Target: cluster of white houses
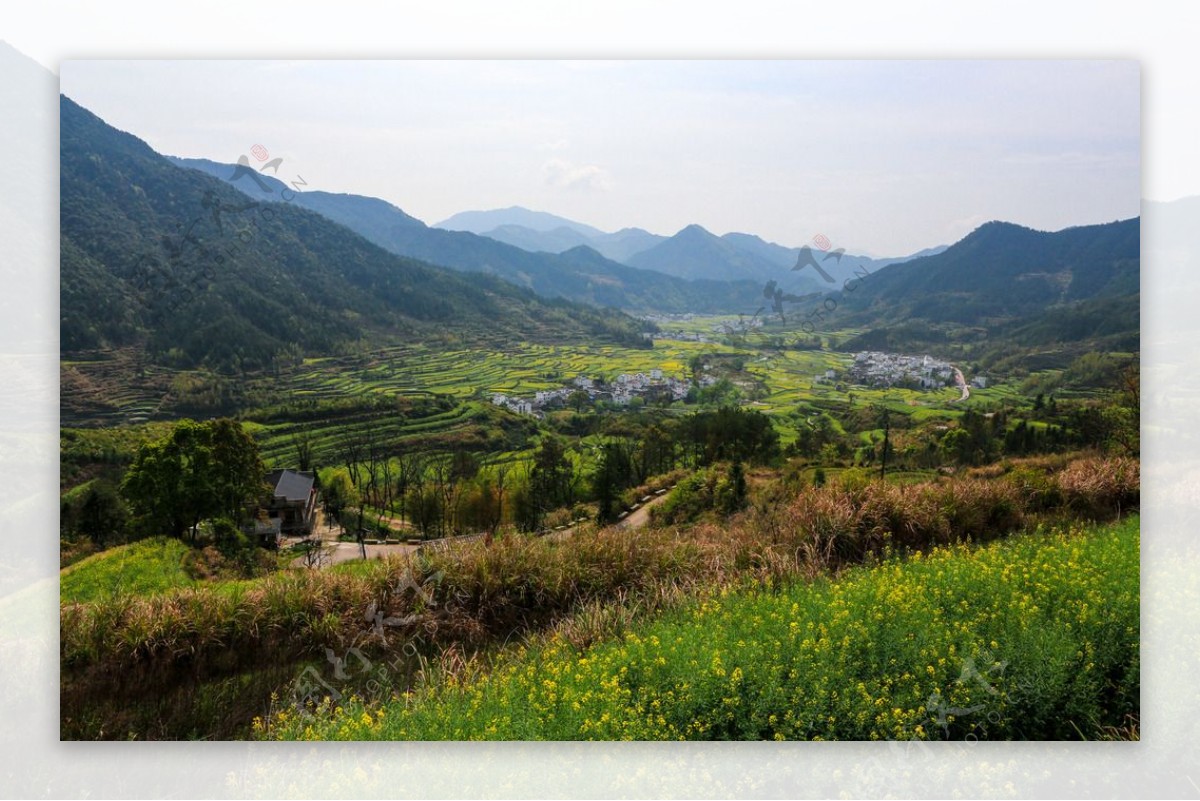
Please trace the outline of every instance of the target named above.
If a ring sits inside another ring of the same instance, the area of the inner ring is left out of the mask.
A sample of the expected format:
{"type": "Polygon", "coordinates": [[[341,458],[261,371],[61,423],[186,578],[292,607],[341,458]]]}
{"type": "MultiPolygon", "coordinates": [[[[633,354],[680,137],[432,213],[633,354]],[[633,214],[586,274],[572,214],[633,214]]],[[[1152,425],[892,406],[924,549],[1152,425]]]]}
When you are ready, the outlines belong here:
{"type": "MultiPolygon", "coordinates": [[[[654,340],[668,340],[707,343],[712,341],[707,335],[697,332],[666,329],[656,332],[650,338],[654,340]]],[[[696,316],[692,313],[664,313],[662,314],[651,314],[643,315],[640,319],[659,324],[667,324],[681,322],[692,322],[696,316]]],[[[719,331],[721,326],[714,326],[713,331],[719,331]]]]}
{"type": "MultiPolygon", "coordinates": [[[[608,402],[620,406],[629,405],[635,396],[650,401],[672,402],[682,400],[687,397],[692,385],[689,381],[665,375],[661,369],[656,368],[647,373],[621,374],[610,382],[581,375],[573,379],[569,385],[557,389],[537,391],[531,399],[497,393],[492,395],[492,403],[520,414],[538,416],[544,410],[564,406],[573,394],[579,392],[584,393],[591,402],[608,402]]],[[[713,383],[715,379],[705,376],[700,379],[701,386],[713,383]]]]}
{"type": "Polygon", "coordinates": [[[653,335],[653,340],[666,340],[692,342],[707,343],[714,341],[710,337],[701,333],[685,331],[661,331],[653,335]]]}
{"type": "Polygon", "coordinates": [[[935,389],[955,384],[954,368],[950,363],[936,359],[928,355],[914,356],[869,351],[856,354],[853,365],[848,372],[849,378],[855,383],[875,387],[888,387],[896,385],[905,385],[923,389],[935,389]]]}

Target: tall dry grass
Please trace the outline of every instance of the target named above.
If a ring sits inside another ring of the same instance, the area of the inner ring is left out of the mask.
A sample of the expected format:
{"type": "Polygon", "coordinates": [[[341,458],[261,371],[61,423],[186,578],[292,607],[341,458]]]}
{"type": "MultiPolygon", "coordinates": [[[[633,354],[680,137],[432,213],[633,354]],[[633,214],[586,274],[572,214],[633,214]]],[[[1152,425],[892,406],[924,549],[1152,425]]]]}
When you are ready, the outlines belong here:
{"type": "Polygon", "coordinates": [[[155,693],[180,681],[198,681],[295,661],[354,645],[379,652],[416,637],[431,654],[451,645],[469,650],[569,618],[575,622],[571,638],[586,641],[622,624],[640,608],[653,609],[695,589],[745,581],[773,583],[838,569],[887,550],[924,548],[963,539],[984,540],[1004,535],[1050,513],[1098,520],[1136,507],[1139,489],[1137,460],[1090,457],[1063,465],[1018,464],[989,479],[973,475],[902,486],[882,482],[762,491],[750,509],[726,520],[705,522],[687,528],[603,529],[585,526],[565,541],[515,536],[497,538],[490,547],[481,540],[410,559],[383,560],[363,571],[288,571],[248,584],[187,589],[152,597],[118,597],[98,603],[61,606],[62,711],[79,719],[96,699],[155,693]],[[1059,499],[1058,509],[1046,509],[1048,499],[1059,499]]]}

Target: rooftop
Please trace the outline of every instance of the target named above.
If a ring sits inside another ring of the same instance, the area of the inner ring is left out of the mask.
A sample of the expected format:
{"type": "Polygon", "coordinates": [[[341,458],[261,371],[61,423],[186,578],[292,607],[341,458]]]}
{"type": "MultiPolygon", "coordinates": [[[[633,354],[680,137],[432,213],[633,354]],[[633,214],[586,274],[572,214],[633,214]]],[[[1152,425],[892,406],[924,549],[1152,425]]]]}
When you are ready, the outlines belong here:
{"type": "Polygon", "coordinates": [[[303,472],[285,469],[271,471],[267,476],[267,482],[272,488],[274,497],[290,501],[306,501],[310,495],[314,482],[314,475],[310,472],[303,472]]]}

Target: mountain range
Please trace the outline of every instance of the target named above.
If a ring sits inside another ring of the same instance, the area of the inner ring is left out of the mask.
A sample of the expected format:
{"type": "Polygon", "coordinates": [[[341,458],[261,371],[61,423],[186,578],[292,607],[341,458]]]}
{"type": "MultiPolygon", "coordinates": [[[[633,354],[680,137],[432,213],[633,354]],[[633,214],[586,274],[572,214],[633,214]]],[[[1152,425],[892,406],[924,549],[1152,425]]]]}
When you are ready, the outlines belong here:
{"type": "Polygon", "coordinates": [[[436,224],[441,229],[470,231],[532,252],[561,253],[584,244],[616,262],[687,279],[774,281],[789,292],[828,291],[863,269],[874,271],[891,264],[941,252],[946,246],[933,247],[911,255],[879,259],[846,253],[840,249],[829,252],[778,245],[753,234],[733,232],[718,236],[698,225],[689,225],[670,237],[654,234],[639,228],[626,228],[611,234],[566,218],[516,206],[504,209],[463,212],[436,224]],[[788,272],[806,255],[815,258],[831,281],[815,271],[796,274],[788,272]]]}
{"type": "Polygon", "coordinates": [[[987,222],[944,251],[888,267],[854,282],[831,300],[845,325],[867,328],[848,348],[903,349],[940,341],[974,341],[1030,346],[1084,342],[1094,349],[1139,350],[1141,218],[1103,224],[1078,226],[1050,233],[1000,221],[987,222]]]}
{"type": "Polygon", "coordinates": [[[471,232],[428,226],[386,201],[357,195],[295,190],[288,184],[268,174],[256,173],[253,181],[233,165],[208,160],[172,157],[171,162],[230,182],[253,199],[268,202],[287,202],[316,212],[347,227],[390,252],[462,271],[487,273],[528,288],[540,295],[640,312],[751,312],[761,301],[762,281],[749,277],[732,281],[687,279],[612,261],[588,245],[576,245],[559,253],[533,252],[471,232]]]}
{"type": "MultiPolygon", "coordinates": [[[[143,345],[155,361],[181,367],[203,366],[230,371],[262,369],[308,355],[335,353],[366,339],[378,343],[506,336],[535,341],[598,340],[642,346],[641,324],[622,313],[539,296],[494,276],[471,276],[391,253],[328,217],[291,202],[259,203],[214,177],[174,165],[135,136],[116,130],[63,95],[60,99],[60,333],[63,352],[143,345]]],[[[423,228],[375,200],[342,196],[331,214],[353,215],[363,225],[423,228]]]]}
{"type": "MultiPolygon", "coordinates": [[[[901,257],[882,259],[807,249],[826,275],[813,270],[793,271],[806,250],[773,244],[751,234],[731,233],[719,237],[698,225],[690,225],[668,238],[634,227],[611,233],[556,215],[515,206],[499,210],[461,212],[431,227],[383,200],[355,195],[293,190],[289,201],[321,213],[395,253],[462,270],[492,273],[544,295],[641,312],[744,312],[757,307],[763,286],[771,281],[793,294],[829,291],[861,269],[876,270],[886,265],[944,250],[944,246],[901,257]]],[[[256,174],[252,181],[238,174],[236,166],[203,159],[172,157],[172,162],[230,181],[255,199],[279,200],[289,186],[272,175],[256,174]]]]}
{"type": "Polygon", "coordinates": [[[64,351],[120,346],[141,341],[170,363],[248,369],[306,353],[336,351],[366,337],[462,336],[464,332],[498,331],[530,339],[587,336],[643,345],[637,321],[605,305],[635,311],[750,311],[765,306],[764,284],[775,281],[793,303],[828,291],[845,324],[865,331],[851,347],[888,346],[963,339],[963,331],[1020,342],[1095,341],[1122,348],[1137,348],[1140,230],[1138,219],[1045,232],[999,221],[985,224],[957,243],[896,259],[871,259],[834,249],[788,248],[745,233],[714,234],[695,224],[665,238],[636,228],[610,233],[554,215],[522,209],[463,213],[441,223],[503,234],[530,247],[555,238],[561,252],[531,251],[473,231],[431,227],[384,200],[356,195],[301,190],[245,165],[164,157],[63,97],[61,101],[61,337],[64,351]],[[599,243],[623,240],[626,265],[602,254],[599,243]],[[187,297],[162,304],[162,287],[187,297]]]}

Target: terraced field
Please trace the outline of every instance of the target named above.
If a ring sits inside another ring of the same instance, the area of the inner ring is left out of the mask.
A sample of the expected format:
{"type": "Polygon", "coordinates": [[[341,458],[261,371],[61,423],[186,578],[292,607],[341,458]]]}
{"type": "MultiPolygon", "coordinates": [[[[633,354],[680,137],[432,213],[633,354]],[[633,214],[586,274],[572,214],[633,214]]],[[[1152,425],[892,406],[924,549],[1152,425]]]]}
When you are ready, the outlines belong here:
{"type": "MultiPolygon", "coordinates": [[[[557,345],[517,342],[481,348],[444,349],[421,345],[391,347],[363,355],[307,359],[297,367],[247,379],[139,366],[133,353],[94,354],[86,360],[61,362],[63,431],[88,441],[106,431],[124,431],[136,441],[142,429],[175,417],[239,414],[260,444],[265,461],[274,467],[295,465],[297,437],[308,437],[317,465],[335,464],[340,439],[370,430],[405,450],[442,450],[460,448],[493,454],[493,458],[519,461],[537,427],[534,420],[497,409],[489,401],[493,392],[526,397],[539,390],[558,388],[578,375],[602,379],[660,368],[666,376],[689,377],[689,363],[697,354],[744,357],[744,368],[732,378],[755,397],[754,406],[774,417],[784,446],[793,440],[805,413],[838,412],[848,403],[881,403],[918,420],[959,415],[967,406],[1015,397],[1017,388],[1007,384],[974,391],[966,403],[953,403],[959,392],[950,388],[929,392],[901,389],[838,388],[814,379],[831,368],[840,374],[852,364],[851,355],[833,351],[740,349],[724,343],[659,339],[652,349],[566,343],[557,345]],[[205,401],[223,404],[220,411],[203,412],[205,401]]],[[[700,318],[663,326],[720,336],[712,329],[734,318],[700,318]]]]}
{"type": "Polygon", "coordinates": [[[248,424],[269,463],[281,465],[293,460],[295,436],[304,430],[311,437],[314,454],[322,464],[333,459],[339,438],[367,430],[382,431],[399,447],[438,449],[455,444],[489,450],[505,445],[497,431],[510,435],[504,452],[525,450],[520,438],[523,429],[531,429],[532,421],[497,409],[487,400],[493,392],[528,397],[538,390],[557,388],[578,375],[610,379],[623,372],[636,373],[658,368],[668,375],[685,375],[688,360],[697,352],[734,352],[726,346],[662,342],[651,351],[607,346],[522,344],[503,349],[446,351],[419,347],[398,347],[379,351],[366,358],[309,360],[279,384],[280,393],[298,404],[316,404],[365,397],[390,398],[398,401],[394,412],[376,409],[323,417],[319,422],[287,421],[248,424]],[[440,408],[426,414],[414,414],[407,404],[438,399],[440,408]]]}
{"type": "Polygon", "coordinates": [[[372,392],[386,394],[431,394],[467,398],[499,392],[526,396],[538,390],[558,388],[577,375],[611,378],[623,372],[634,373],[659,368],[667,375],[684,375],[688,360],[697,352],[733,352],[724,345],[659,341],[651,351],[609,346],[520,344],[504,349],[437,350],[421,347],[401,347],[375,352],[365,364],[356,365],[337,359],[312,360],[291,377],[285,387],[298,396],[322,399],[372,392]]]}
{"type": "Polygon", "coordinates": [[[160,416],[172,371],[152,366],[137,366],[131,352],[117,352],[86,359],[70,361],[65,360],[60,363],[60,413],[62,426],[99,426],[142,423],[160,416]]]}
{"type": "Polygon", "coordinates": [[[389,441],[401,446],[423,441],[426,445],[436,445],[435,440],[449,441],[470,431],[480,413],[487,414],[478,404],[459,404],[450,408],[411,419],[398,411],[393,414],[382,412],[361,412],[334,416],[315,422],[284,422],[271,424],[247,423],[246,427],[258,441],[264,461],[273,466],[292,465],[295,461],[295,438],[302,433],[309,438],[315,459],[321,464],[327,464],[335,459],[339,440],[369,431],[385,435],[389,441]]]}

